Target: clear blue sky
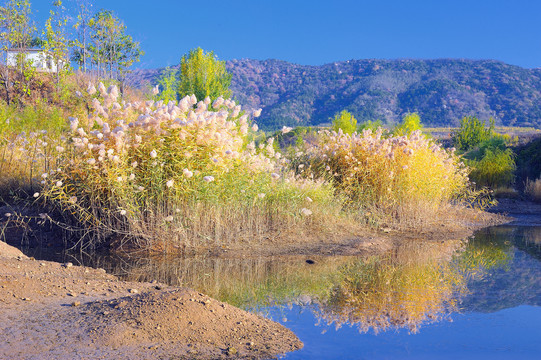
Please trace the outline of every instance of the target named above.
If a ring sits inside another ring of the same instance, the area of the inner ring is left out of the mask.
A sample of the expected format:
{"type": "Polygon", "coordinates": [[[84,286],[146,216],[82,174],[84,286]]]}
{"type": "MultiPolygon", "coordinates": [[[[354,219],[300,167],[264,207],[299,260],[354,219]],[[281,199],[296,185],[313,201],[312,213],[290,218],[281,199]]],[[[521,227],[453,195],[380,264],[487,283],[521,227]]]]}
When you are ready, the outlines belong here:
{"type": "MultiPolygon", "coordinates": [[[[494,59],[528,68],[541,67],[541,0],[371,0],[328,0],[324,1],[276,0],[207,0],[203,1],[143,0],[94,0],[94,9],[110,9],[127,24],[129,34],[139,41],[146,54],[135,67],[154,68],[178,64],[181,55],[198,46],[206,50],[212,50],[223,60],[247,58],[258,59],[279,59],[300,64],[315,65],[344,60],[372,58],[384,59],[407,58],[451,58],[494,59]]],[[[48,15],[50,0],[32,0],[36,19],[40,25],[48,15]]],[[[72,0],[63,0],[68,7],[72,0]]]]}

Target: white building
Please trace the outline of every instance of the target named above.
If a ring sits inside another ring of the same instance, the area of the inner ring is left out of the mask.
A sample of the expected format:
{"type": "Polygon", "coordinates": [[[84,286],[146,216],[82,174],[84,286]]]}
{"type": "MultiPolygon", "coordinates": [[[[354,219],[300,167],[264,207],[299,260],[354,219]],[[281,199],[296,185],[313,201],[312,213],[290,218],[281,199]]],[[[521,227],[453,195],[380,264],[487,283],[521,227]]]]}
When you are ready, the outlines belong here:
{"type": "Polygon", "coordinates": [[[9,49],[7,52],[7,65],[13,67],[17,66],[17,58],[18,54],[22,53],[26,53],[26,60],[30,62],[38,71],[49,72],[57,72],[57,65],[52,57],[47,55],[42,49],[34,49],[28,48],[26,49],[9,49]]]}

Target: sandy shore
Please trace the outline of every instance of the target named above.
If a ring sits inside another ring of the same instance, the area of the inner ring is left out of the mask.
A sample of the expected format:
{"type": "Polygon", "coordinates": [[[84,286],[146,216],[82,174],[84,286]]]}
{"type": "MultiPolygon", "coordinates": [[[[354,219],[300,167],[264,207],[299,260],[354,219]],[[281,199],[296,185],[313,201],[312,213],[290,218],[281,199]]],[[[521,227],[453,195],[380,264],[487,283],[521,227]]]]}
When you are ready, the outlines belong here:
{"type": "Polygon", "coordinates": [[[30,259],[11,247],[0,241],[0,359],[168,359],[201,358],[208,359],[231,358],[267,358],[303,347],[302,343],[291,331],[276,323],[213,299],[189,289],[169,287],[161,284],[123,282],[101,270],[30,259]]]}

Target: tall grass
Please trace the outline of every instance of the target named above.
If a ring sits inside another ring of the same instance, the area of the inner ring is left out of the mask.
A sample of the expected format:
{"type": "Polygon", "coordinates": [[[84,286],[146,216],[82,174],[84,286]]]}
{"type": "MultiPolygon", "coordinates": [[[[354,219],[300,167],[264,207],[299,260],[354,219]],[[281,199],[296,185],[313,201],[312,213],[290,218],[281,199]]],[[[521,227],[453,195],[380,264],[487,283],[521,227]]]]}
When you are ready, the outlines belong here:
{"type": "Polygon", "coordinates": [[[375,132],[366,129],[361,133],[348,134],[325,131],[320,132],[320,141],[308,150],[314,172],[320,176],[330,178],[334,184],[349,199],[349,205],[373,216],[375,213],[382,214],[386,221],[396,221],[403,224],[408,223],[418,226],[434,217],[434,213],[447,205],[467,189],[468,185],[467,170],[452,151],[447,151],[422,135],[420,131],[414,131],[409,135],[384,138],[381,129],[375,132]]]}
{"type": "Polygon", "coordinates": [[[33,131],[46,130],[55,133],[59,133],[67,128],[64,116],[61,110],[55,107],[52,107],[45,103],[40,103],[31,107],[18,108],[15,104],[10,106],[0,102],[0,137],[8,138],[16,134],[33,131]]]}
{"type": "Polygon", "coordinates": [[[513,153],[511,149],[507,149],[504,151],[497,149],[492,150],[487,150],[481,160],[474,160],[467,162],[471,167],[470,179],[481,186],[487,186],[491,188],[503,187],[511,185],[514,179],[514,172],[516,168],[513,153]]]}
{"type": "Polygon", "coordinates": [[[128,245],[156,251],[170,251],[248,243],[258,243],[296,227],[317,227],[328,218],[340,216],[341,204],[330,184],[297,178],[285,168],[285,160],[274,149],[272,138],[256,147],[249,139],[250,117],[233,101],[219,98],[211,106],[209,98],[198,102],[194,96],[184,98],[177,104],[151,101],[119,104],[117,87],[100,85],[101,101],[95,98],[92,103],[93,111],[88,118],[70,118],[70,136],[54,138],[42,133],[23,134],[5,148],[10,150],[11,160],[2,162],[7,168],[13,164],[23,172],[17,177],[26,178],[31,188],[42,187],[33,196],[65,215],[69,214],[87,232],[92,235],[92,243],[114,242],[117,247],[128,245]]]}
{"type": "Polygon", "coordinates": [[[538,179],[534,181],[528,179],[526,182],[525,189],[525,194],[529,196],[531,198],[536,201],[541,201],[541,178],[538,179]]]}
{"type": "Polygon", "coordinates": [[[82,89],[81,79],[78,92],[74,112],[78,116],[62,122],[62,112],[54,107],[0,108],[4,113],[0,125],[4,138],[0,144],[0,195],[25,197],[46,208],[55,220],[60,218],[83,231],[85,245],[107,244],[112,246],[170,252],[198,249],[266,244],[284,240],[294,242],[325,237],[334,233],[351,235],[367,223],[374,226],[392,225],[416,229],[438,220],[437,216],[468,193],[467,169],[453,152],[445,150],[418,131],[392,137],[381,130],[349,134],[327,131],[306,131],[305,138],[297,137],[296,148],[284,136],[292,129],[284,128],[277,141],[258,132],[253,120],[260,112],[247,113],[232,100],[219,98],[212,103],[209,98],[199,101],[193,95],[176,102],[128,100],[129,96],[121,97],[116,86],[86,84],[82,89]],[[281,138],[288,149],[284,156],[278,144],[281,138]]]}

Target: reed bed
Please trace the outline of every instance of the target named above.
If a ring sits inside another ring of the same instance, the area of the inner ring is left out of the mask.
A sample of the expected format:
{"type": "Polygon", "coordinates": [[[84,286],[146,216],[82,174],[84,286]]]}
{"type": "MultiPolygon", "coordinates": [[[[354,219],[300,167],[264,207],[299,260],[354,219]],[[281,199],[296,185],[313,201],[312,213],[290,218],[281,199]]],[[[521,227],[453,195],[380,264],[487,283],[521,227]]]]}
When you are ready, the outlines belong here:
{"type": "Polygon", "coordinates": [[[284,153],[272,137],[267,139],[259,132],[254,121],[261,111],[246,112],[231,99],[201,100],[189,95],[177,102],[150,101],[129,101],[122,99],[116,86],[99,83],[97,89],[92,83],[79,95],[88,102],[88,114],[69,118],[65,125],[56,124],[52,129],[25,133],[4,139],[0,144],[0,199],[28,198],[43,211],[40,220],[49,220],[80,231],[78,245],[93,247],[104,243],[118,249],[139,249],[163,252],[181,252],[223,247],[266,246],[284,242],[295,243],[339,236],[355,236],[364,226],[405,228],[416,230],[445,220],[441,217],[456,212],[456,204],[472,204],[483,194],[470,191],[467,169],[454,152],[445,150],[418,131],[405,135],[392,137],[381,130],[349,134],[325,130],[320,131],[284,153]]]}
{"type": "Polygon", "coordinates": [[[381,222],[392,223],[400,226],[417,227],[434,220],[436,214],[447,207],[466,193],[469,186],[467,169],[453,150],[447,151],[418,131],[402,136],[384,137],[382,128],[374,132],[368,129],[351,135],[340,132],[321,131],[319,141],[307,149],[312,173],[317,177],[329,179],[339,191],[347,197],[350,208],[370,218],[379,218],[381,222]]]}
{"type": "Polygon", "coordinates": [[[120,102],[117,86],[106,87],[101,82],[97,89],[90,84],[88,94],[93,97],[91,114],[85,119],[69,118],[70,133],[61,137],[51,137],[45,132],[23,133],[5,146],[1,164],[4,182],[15,181],[25,184],[26,191],[39,203],[70,217],[92,240],[92,245],[104,242],[120,247],[129,246],[156,251],[183,251],[187,249],[223,246],[238,243],[259,243],[293,227],[310,227],[331,217],[340,217],[341,205],[330,184],[298,178],[288,171],[286,161],[274,148],[272,138],[257,145],[250,140],[257,126],[251,120],[260,113],[247,114],[233,101],[219,98],[211,104],[209,98],[199,101],[193,96],[184,98],[176,104],[150,101],[129,103],[120,102]]]}

